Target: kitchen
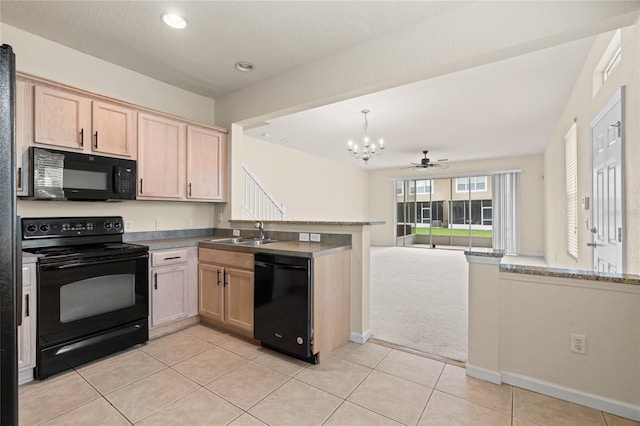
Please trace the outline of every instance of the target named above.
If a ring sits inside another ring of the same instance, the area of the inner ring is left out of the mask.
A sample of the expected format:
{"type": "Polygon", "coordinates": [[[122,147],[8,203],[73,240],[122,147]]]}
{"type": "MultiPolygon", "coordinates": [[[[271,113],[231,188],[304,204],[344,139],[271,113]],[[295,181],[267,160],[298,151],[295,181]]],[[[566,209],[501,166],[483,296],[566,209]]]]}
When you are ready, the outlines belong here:
{"type": "MultiPolygon", "coordinates": [[[[220,122],[226,121],[224,108],[220,109],[220,104],[176,89],[104,62],[95,58],[71,52],[66,48],[4,25],[2,35],[4,40],[22,48],[23,71],[55,81],[82,88],[117,99],[125,99],[129,102],[194,120],[199,123],[213,124],[213,108],[220,112],[220,122]],[[61,68],[66,59],[75,64],[65,69],[52,66],[50,60],[55,57],[61,68]],[[40,47],[30,53],[25,47],[32,42],[40,47]],[[166,92],[166,97],[153,96],[158,90],[166,92]],[[81,75],[77,76],[77,68],[85,70],[81,75]],[[99,77],[105,75],[113,76],[114,80],[99,77]],[[71,75],[76,75],[77,81],[72,81],[71,75]],[[180,107],[189,112],[178,111],[180,107]],[[20,47],[20,40],[24,41],[24,45],[20,47]]],[[[131,232],[151,232],[159,230],[218,228],[235,228],[229,219],[242,216],[231,212],[241,207],[232,203],[216,205],[205,203],[183,202],[143,201],[128,202],[100,204],[100,215],[121,216],[131,224],[131,232]]],[[[362,187],[366,179],[366,172],[337,167],[335,176],[323,176],[330,185],[339,185],[354,199],[351,204],[336,203],[330,214],[311,219],[335,221],[348,217],[360,217],[355,213],[366,208],[366,197],[357,188],[362,187]]],[[[362,260],[362,264],[352,270],[352,282],[361,284],[366,278],[368,268],[365,250],[370,233],[368,226],[351,225],[341,228],[337,225],[319,223],[299,226],[286,225],[273,225],[273,230],[316,233],[346,233],[355,236],[352,242],[355,257],[362,260]]],[[[49,202],[47,216],[95,216],[95,204],[79,202],[70,207],[65,202],[49,202]]],[[[361,337],[367,332],[366,308],[356,300],[366,291],[356,284],[352,292],[351,331],[361,337]]],[[[40,201],[20,201],[19,212],[22,217],[42,216],[40,201]]],[[[228,126],[232,131],[230,144],[242,148],[242,141],[236,144],[233,126],[228,126]]],[[[235,170],[241,158],[232,156],[230,166],[235,170]]],[[[237,184],[237,179],[231,178],[231,195],[235,191],[232,186],[237,184]]]]}

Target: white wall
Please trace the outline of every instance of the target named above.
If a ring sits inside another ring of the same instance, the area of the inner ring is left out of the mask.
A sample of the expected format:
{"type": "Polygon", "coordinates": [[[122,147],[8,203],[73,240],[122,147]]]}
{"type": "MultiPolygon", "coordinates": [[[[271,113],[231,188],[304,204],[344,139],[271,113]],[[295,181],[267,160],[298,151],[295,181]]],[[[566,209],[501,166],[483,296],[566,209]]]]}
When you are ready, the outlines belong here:
{"type": "Polygon", "coordinates": [[[59,44],[5,24],[1,24],[3,43],[12,45],[16,56],[16,67],[17,71],[48,79],[92,92],[122,100],[145,107],[186,118],[206,124],[214,124],[214,100],[170,85],[59,44]]]}
{"type": "Polygon", "coordinates": [[[640,196],[640,180],[638,176],[640,160],[640,23],[621,29],[622,60],[596,95],[592,96],[592,75],[613,35],[613,31],[597,37],[556,126],[545,152],[544,162],[545,176],[545,257],[551,266],[591,270],[590,251],[586,244],[590,241],[590,212],[583,209],[580,202],[578,208],[578,259],[574,259],[567,254],[567,243],[565,177],[565,149],[564,138],[575,118],[577,122],[578,150],[578,200],[590,195],[591,166],[590,161],[590,123],[623,84],[626,88],[624,158],[625,163],[626,207],[625,211],[626,223],[625,239],[627,246],[626,273],[640,273],[640,196]]]}
{"type": "MultiPolygon", "coordinates": [[[[16,57],[16,66],[19,71],[146,107],[208,124],[214,124],[214,100],[188,92],[66,47],[2,23],[2,42],[13,46],[16,57]]],[[[209,203],[161,202],[145,201],[104,203],[26,201],[18,200],[17,213],[24,217],[99,215],[120,215],[133,224],[132,231],[150,231],[156,229],[156,218],[161,221],[161,229],[210,228],[214,222],[214,205],[209,203]]]]}
{"type": "Polygon", "coordinates": [[[371,220],[383,220],[387,223],[382,226],[376,226],[372,228],[371,239],[372,244],[387,245],[395,245],[395,188],[393,178],[418,178],[444,176],[453,176],[474,173],[480,174],[498,171],[513,170],[522,170],[520,184],[521,193],[520,202],[520,254],[543,254],[543,238],[542,231],[544,227],[543,212],[544,199],[543,194],[544,185],[543,180],[543,155],[532,155],[528,156],[461,162],[451,162],[449,168],[429,171],[405,169],[388,169],[369,171],[369,216],[371,220]]]}
{"type": "MultiPolygon", "coordinates": [[[[357,167],[313,155],[287,147],[244,136],[242,151],[242,161],[272,196],[279,202],[286,205],[285,220],[353,221],[367,221],[368,215],[367,172],[357,167]]],[[[241,204],[241,199],[234,199],[234,203],[241,204]]]]}
{"type": "MultiPolygon", "coordinates": [[[[640,291],[636,285],[535,277],[528,275],[500,273],[501,301],[500,370],[530,381],[544,382],[569,389],[578,394],[592,395],[624,404],[630,404],[640,410],[640,334],[637,329],[640,322],[640,291]],[[572,333],[587,335],[587,354],[570,353],[570,337],[572,333]]],[[[636,420],[640,419],[640,412],[636,411],[636,420]]]]}

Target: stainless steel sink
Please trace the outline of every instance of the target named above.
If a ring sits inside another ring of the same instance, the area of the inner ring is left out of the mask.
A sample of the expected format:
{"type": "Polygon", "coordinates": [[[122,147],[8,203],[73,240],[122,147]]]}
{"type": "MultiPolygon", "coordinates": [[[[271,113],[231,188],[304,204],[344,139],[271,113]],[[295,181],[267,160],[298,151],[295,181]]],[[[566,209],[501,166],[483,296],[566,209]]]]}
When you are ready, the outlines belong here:
{"type": "Polygon", "coordinates": [[[278,240],[266,239],[255,239],[241,238],[235,237],[237,238],[233,238],[211,239],[206,241],[219,244],[237,245],[252,246],[257,246],[276,242],[278,240]]]}
{"type": "Polygon", "coordinates": [[[261,239],[263,240],[257,239],[253,239],[251,240],[247,240],[237,243],[238,245],[257,246],[277,242],[277,240],[267,239],[261,239]]]}

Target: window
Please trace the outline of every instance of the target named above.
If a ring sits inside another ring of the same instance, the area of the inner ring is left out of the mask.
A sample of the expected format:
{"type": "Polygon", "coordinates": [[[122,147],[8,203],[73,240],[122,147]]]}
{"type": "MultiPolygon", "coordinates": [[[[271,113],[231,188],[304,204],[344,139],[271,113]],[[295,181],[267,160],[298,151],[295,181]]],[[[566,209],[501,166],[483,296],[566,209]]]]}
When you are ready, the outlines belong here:
{"type": "Polygon", "coordinates": [[[417,194],[431,194],[433,190],[432,189],[432,180],[420,180],[416,181],[416,188],[417,194]]]}
{"type": "Polygon", "coordinates": [[[436,201],[432,202],[417,202],[417,222],[424,224],[432,224],[435,222],[434,226],[440,226],[443,219],[443,201],[436,201]]]}
{"type": "Polygon", "coordinates": [[[396,196],[400,196],[404,195],[404,181],[396,181],[396,196]]]}
{"type": "Polygon", "coordinates": [[[621,31],[618,29],[613,35],[609,43],[594,70],[592,78],[592,96],[595,97],[599,90],[603,87],[605,83],[614,73],[614,71],[621,62],[622,58],[622,54],[621,31]]]}
{"type": "Polygon", "coordinates": [[[565,137],[565,146],[566,156],[565,160],[566,182],[567,234],[567,250],[569,255],[577,259],[578,253],[577,228],[577,135],[576,124],[574,123],[565,137]]]}
{"type": "Polygon", "coordinates": [[[490,200],[452,201],[452,223],[456,225],[492,225],[492,200],[490,200]]]}
{"type": "Polygon", "coordinates": [[[487,176],[476,176],[478,177],[460,178],[456,178],[456,193],[467,192],[478,192],[487,191],[487,176]]]}
{"type": "Polygon", "coordinates": [[[621,46],[618,46],[618,47],[613,56],[607,64],[603,72],[603,81],[606,81],[617,66],[621,60],[621,46]]]}

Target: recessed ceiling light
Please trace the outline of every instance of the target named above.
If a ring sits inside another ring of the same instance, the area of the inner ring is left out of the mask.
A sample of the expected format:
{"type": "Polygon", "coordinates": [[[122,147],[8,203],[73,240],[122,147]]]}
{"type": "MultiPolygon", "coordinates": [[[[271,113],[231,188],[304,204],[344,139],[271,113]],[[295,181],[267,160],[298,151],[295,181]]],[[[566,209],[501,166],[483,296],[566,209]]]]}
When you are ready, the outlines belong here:
{"type": "Polygon", "coordinates": [[[248,72],[252,71],[255,67],[253,63],[242,61],[241,62],[237,62],[235,65],[236,70],[243,72],[248,72]]]}
{"type": "Polygon", "coordinates": [[[178,29],[182,29],[186,27],[187,21],[183,17],[176,14],[168,13],[162,14],[162,19],[165,24],[173,28],[178,29]]]}

